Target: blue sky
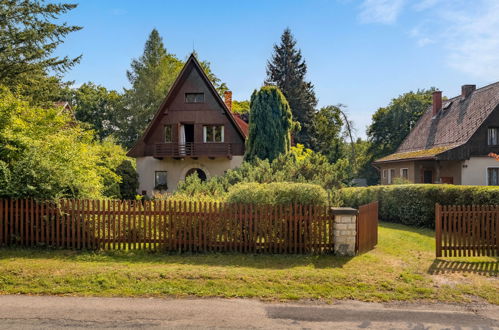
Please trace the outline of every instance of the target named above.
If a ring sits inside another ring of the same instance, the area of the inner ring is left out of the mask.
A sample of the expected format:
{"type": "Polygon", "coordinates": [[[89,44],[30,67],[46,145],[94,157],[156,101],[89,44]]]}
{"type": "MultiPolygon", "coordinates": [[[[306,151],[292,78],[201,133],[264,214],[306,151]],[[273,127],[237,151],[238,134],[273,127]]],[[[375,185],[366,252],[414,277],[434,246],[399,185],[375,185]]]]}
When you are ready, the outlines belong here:
{"type": "Polygon", "coordinates": [[[89,80],[118,91],[127,86],[126,72],[132,59],[141,56],[146,38],[153,28],[157,28],[162,36],[167,50],[184,60],[194,47],[201,59],[210,61],[214,72],[229,86],[237,100],[248,99],[253,90],[261,86],[265,76],[265,66],[272,53],[272,47],[287,26],[291,29],[308,64],[308,78],[314,85],[320,106],[344,103],[360,137],[365,137],[365,129],[377,108],[387,105],[391,99],[404,92],[436,86],[447,96],[459,95],[461,84],[475,84],[479,87],[499,80],[499,0],[321,0],[213,1],[109,0],[81,0],[77,8],[62,18],[70,24],[81,25],[84,29],[72,34],[58,50],[59,55],[84,55],[81,63],[64,76],[78,85],[89,80]]]}

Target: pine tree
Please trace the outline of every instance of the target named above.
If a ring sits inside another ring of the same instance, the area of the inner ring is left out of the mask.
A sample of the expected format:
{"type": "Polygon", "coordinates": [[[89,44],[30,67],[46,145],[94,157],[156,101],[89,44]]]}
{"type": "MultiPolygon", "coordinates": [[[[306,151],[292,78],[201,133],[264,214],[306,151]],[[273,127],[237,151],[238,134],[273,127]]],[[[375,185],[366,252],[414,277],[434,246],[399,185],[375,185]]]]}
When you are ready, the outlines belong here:
{"type": "Polygon", "coordinates": [[[289,152],[290,148],[290,137],[293,124],[291,110],[285,97],[281,91],[275,86],[264,86],[258,91],[254,91],[251,98],[251,103],[249,133],[247,144],[245,159],[251,161],[257,158],[262,159],[268,159],[271,161],[281,154],[289,152]]]}
{"type": "Polygon", "coordinates": [[[127,71],[127,76],[131,84],[131,88],[125,91],[124,100],[124,107],[121,112],[119,126],[120,130],[119,135],[120,142],[124,145],[130,147],[139,137],[145,129],[159,106],[164,99],[182,67],[183,63],[173,55],[168,53],[164,46],[162,38],[157,30],[153,29],[148,38],[145,44],[143,55],[138,59],[134,59],[131,64],[131,70],[127,71]]]}
{"type": "Polygon", "coordinates": [[[307,67],[305,62],[302,58],[301,51],[296,48],[296,42],[289,28],[286,28],[281,37],[281,41],[279,45],[274,45],[274,53],[270,61],[267,62],[267,75],[266,84],[276,85],[282,92],[288,101],[292,111],[293,119],[299,122],[301,126],[301,130],[295,135],[295,142],[303,144],[308,147],[313,149],[313,136],[312,123],[317,103],[313,85],[309,82],[305,81],[305,77],[307,72],[307,67]]]}
{"type": "Polygon", "coordinates": [[[11,87],[23,83],[34,75],[44,75],[49,71],[61,73],[69,69],[79,61],[81,57],[71,58],[54,56],[54,52],[68,34],[82,28],[57,22],[60,15],[68,12],[78,6],[74,4],[58,4],[29,0],[24,1],[2,0],[0,4],[0,84],[11,87]]]}

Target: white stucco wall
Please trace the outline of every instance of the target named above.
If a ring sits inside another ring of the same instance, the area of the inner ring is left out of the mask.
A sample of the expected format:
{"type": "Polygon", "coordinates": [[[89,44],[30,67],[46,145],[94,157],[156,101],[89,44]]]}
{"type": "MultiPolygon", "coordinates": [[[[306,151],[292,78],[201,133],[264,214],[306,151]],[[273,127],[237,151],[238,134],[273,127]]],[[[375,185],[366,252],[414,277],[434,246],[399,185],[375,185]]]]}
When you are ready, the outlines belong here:
{"type": "Polygon", "coordinates": [[[167,171],[167,178],[168,192],[172,192],[176,190],[179,181],[184,180],[186,172],[193,168],[200,168],[205,172],[208,178],[215,176],[223,175],[226,170],[235,168],[241,165],[243,161],[243,156],[233,156],[232,159],[224,158],[218,158],[212,159],[201,157],[196,160],[188,158],[178,160],[170,158],[159,160],[152,157],[140,157],[136,159],[137,169],[139,177],[139,184],[138,193],[145,191],[150,196],[152,195],[155,183],[155,171],[167,171]]]}
{"type": "Polygon", "coordinates": [[[499,168],[499,162],[494,159],[490,157],[471,157],[470,159],[463,162],[462,173],[461,181],[463,185],[488,185],[487,169],[491,167],[499,168]]]}

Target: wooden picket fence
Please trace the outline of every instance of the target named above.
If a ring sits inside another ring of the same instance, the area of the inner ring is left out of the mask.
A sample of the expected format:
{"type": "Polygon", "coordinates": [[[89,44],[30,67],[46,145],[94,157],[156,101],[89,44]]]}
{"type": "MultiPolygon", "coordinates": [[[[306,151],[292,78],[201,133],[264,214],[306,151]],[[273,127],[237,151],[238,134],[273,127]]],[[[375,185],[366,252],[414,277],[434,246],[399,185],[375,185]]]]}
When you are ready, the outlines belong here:
{"type": "Polygon", "coordinates": [[[436,204],[435,210],[436,238],[436,257],[443,257],[495,256],[499,256],[499,206],[481,205],[442,205],[436,204]]]}
{"type": "Polygon", "coordinates": [[[357,253],[363,253],[371,250],[377,245],[378,241],[378,209],[379,205],[378,200],[365,205],[361,205],[359,208],[359,213],[357,217],[357,226],[356,249],[357,253]]]}
{"type": "Polygon", "coordinates": [[[259,253],[329,253],[333,251],[333,217],[326,206],[313,206],[295,205],[283,206],[253,205],[197,202],[157,201],[75,200],[62,200],[56,203],[21,199],[0,200],[0,246],[45,246],[70,249],[135,250],[155,250],[181,252],[236,252],[259,253]]]}

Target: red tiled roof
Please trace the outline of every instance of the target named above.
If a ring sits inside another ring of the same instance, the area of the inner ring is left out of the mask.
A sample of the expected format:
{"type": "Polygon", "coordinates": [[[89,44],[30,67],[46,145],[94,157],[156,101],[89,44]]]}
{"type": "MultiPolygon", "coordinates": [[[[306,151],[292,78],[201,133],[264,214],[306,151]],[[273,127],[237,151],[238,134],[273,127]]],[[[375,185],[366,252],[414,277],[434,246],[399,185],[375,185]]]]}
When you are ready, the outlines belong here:
{"type": "Polygon", "coordinates": [[[245,137],[246,138],[248,138],[249,130],[249,125],[237,114],[233,113],[233,118],[234,118],[237,125],[238,125],[245,137]]]}

